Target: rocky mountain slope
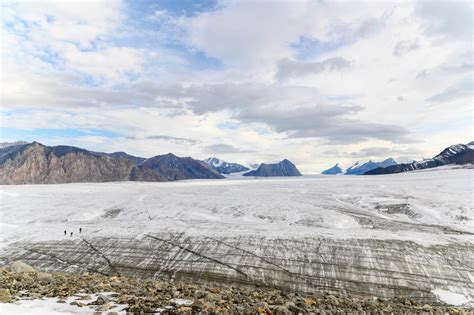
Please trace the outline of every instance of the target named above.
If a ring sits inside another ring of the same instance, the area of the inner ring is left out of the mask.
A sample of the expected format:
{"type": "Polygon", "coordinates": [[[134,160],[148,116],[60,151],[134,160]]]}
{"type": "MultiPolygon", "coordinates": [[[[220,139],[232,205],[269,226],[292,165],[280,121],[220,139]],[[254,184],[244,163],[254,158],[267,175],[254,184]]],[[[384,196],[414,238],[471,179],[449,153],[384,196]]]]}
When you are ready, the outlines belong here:
{"type": "Polygon", "coordinates": [[[343,174],[346,175],[361,175],[371,170],[375,169],[379,167],[387,167],[392,165],[396,165],[398,163],[394,159],[389,158],[381,162],[375,162],[371,160],[362,164],[358,162],[355,163],[349,167],[344,169],[338,163],[334,166],[322,172],[322,174],[329,175],[343,174]]]}
{"type": "Polygon", "coordinates": [[[97,153],[70,146],[57,146],[49,147],[36,142],[26,144],[16,145],[0,149],[0,184],[48,184],[82,182],[101,182],[134,180],[167,181],[161,175],[143,167],[138,167],[127,158],[116,158],[105,154],[97,153]]]}
{"type": "Polygon", "coordinates": [[[445,149],[439,154],[431,159],[427,159],[422,161],[403,164],[398,164],[383,168],[377,168],[367,172],[363,175],[371,175],[390,174],[437,167],[440,166],[454,164],[460,165],[467,164],[474,164],[474,145],[471,141],[468,145],[460,144],[454,145],[445,149]]]}
{"type": "Polygon", "coordinates": [[[263,177],[282,176],[301,176],[301,174],[294,164],[288,160],[284,159],[278,163],[272,164],[267,164],[263,163],[255,170],[243,174],[243,176],[259,176],[263,177]]]}
{"type": "Polygon", "coordinates": [[[142,165],[155,171],[162,175],[169,180],[198,179],[214,179],[225,178],[219,172],[214,169],[208,164],[202,161],[196,160],[189,157],[179,157],[171,153],[157,156],[145,160],[142,165]]]}
{"type": "Polygon", "coordinates": [[[231,163],[227,162],[215,157],[210,157],[202,161],[210,165],[216,169],[219,173],[224,174],[228,174],[246,171],[250,170],[249,169],[249,168],[237,163],[231,163]]]}
{"type": "Polygon", "coordinates": [[[172,154],[160,155],[147,159],[130,155],[124,152],[107,153],[90,151],[72,146],[47,146],[34,142],[30,143],[11,144],[0,149],[0,184],[41,184],[87,182],[132,181],[161,181],[191,179],[216,179],[224,177],[209,164],[187,157],[178,157],[172,154]]]}
{"type": "Polygon", "coordinates": [[[146,159],[147,158],[138,157],[131,155],[128,154],[124,152],[112,152],[114,153],[106,154],[107,155],[116,158],[122,158],[127,159],[134,163],[134,164],[139,165],[143,163],[146,159]]]}

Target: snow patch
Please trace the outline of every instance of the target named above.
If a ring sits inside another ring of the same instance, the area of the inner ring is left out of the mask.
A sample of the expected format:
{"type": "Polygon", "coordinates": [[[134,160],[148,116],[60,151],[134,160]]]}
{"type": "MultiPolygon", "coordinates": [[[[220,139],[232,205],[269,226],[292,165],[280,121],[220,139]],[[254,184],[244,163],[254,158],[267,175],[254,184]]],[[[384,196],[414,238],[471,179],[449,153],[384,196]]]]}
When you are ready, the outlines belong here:
{"type": "Polygon", "coordinates": [[[432,291],[435,295],[437,295],[440,300],[450,305],[459,306],[465,304],[469,301],[464,295],[445,290],[440,289],[436,289],[432,291]]]}
{"type": "Polygon", "coordinates": [[[176,304],[174,305],[180,306],[184,305],[188,306],[193,304],[193,302],[194,301],[185,299],[178,298],[170,300],[170,302],[176,304]]]}

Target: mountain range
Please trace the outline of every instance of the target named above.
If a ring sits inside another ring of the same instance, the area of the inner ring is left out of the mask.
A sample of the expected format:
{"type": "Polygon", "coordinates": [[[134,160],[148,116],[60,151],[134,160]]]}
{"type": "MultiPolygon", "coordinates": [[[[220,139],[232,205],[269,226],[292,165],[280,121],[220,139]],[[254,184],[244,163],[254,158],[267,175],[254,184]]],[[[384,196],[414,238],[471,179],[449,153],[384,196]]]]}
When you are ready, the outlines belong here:
{"type": "Polygon", "coordinates": [[[178,157],[172,154],[160,155],[148,159],[137,157],[121,152],[109,153],[95,152],[71,146],[46,146],[37,142],[22,144],[14,144],[0,149],[0,184],[44,184],[86,182],[135,181],[166,181],[186,179],[211,179],[224,178],[221,174],[204,162],[187,157],[178,157]]]}
{"type": "Polygon", "coordinates": [[[219,173],[224,174],[228,174],[246,171],[250,170],[249,169],[249,168],[240,164],[236,163],[231,163],[227,162],[215,157],[210,157],[202,161],[210,165],[218,171],[219,173]]]}
{"type": "Polygon", "coordinates": [[[367,172],[380,167],[386,167],[398,164],[393,158],[389,158],[381,162],[375,162],[371,160],[362,164],[358,162],[344,169],[340,167],[338,163],[332,167],[322,172],[322,174],[329,175],[335,175],[339,174],[348,175],[361,175],[367,172]]]}
{"type": "MultiPolygon", "coordinates": [[[[202,161],[187,157],[179,157],[171,153],[146,158],[130,155],[124,152],[107,153],[90,151],[77,147],[60,145],[56,146],[48,146],[35,142],[15,142],[13,143],[0,143],[0,184],[43,184],[87,182],[134,181],[171,181],[189,179],[215,179],[224,178],[223,174],[227,174],[249,170],[246,166],[235,163],[229,163],[214,157],[202,161]]],[[[373,175],[398,173],[453,164],[474,164],[474,141],[467,144],[459,144],[448,147],[435,157],[418,162],[399,164],[390,158],[380,162],[369,161],[363,164],[357,163],[345,169],[338,164],[323,172],[323,174],[358,174],[373,175]]],[[[268,164],[262,163],[255,169],[243,174],[243,176],[302,176],[294,164],[285,158],[280,163],[268,164]]]]}
{"type": "Polygon", "coordinates": [[[193,179],[216,179],[225,178],[219,172],[203,161],[196,160],[190,157],[179,157],[171,153],[164,155],[159,155],[145,160],[142,164],[142,166],[152,169],[163,176],[168,180],[172,181],[176,180],[193,179]]]}
{"type": "Polygon", "coordinates": [[[259,176],[263,177],[284,176],[302,176],[299,171],[293,163],[286,159],[284,159],[278,163],[272,164],[267,164],[263,163],[256,169],[243,174],[243,176],[259,176]]]}
{"type": "MultiPolygon", "coordinates": [[[[210,158],[204,161],[197,160],[190,157],[179,157],[171,153],[156,156],[149,158],[138,157],[122,152],[107,153],[91,151],[73,146],[47,146],[37,142],[16,142],[12,143],[0,143],[0,184],[52,184],[82,182],[139,181],[151,181],[155,182],[191,179],[217,179],[224,178],[223,174],[246,171],[250,169],[237,163],[229,163],[216,158],[210,158]]],[[[292,176],[296,173],[300,175],[295,166],[288,159],[276,164],[262,164],[257,173],[251,176],[292,176]]]]}
{"type": "Polygon", "coordinates": [[[467,144],[461,144],[453,145],[445,149],[435,157],[418,162],[415,161],[411,163],[398,164],[386,167],[381,167],[368,171],[363,175],[372,175],[391,174],[437,167],[447,165],[455,165],[474,164],[474,141],[467,144]]]}

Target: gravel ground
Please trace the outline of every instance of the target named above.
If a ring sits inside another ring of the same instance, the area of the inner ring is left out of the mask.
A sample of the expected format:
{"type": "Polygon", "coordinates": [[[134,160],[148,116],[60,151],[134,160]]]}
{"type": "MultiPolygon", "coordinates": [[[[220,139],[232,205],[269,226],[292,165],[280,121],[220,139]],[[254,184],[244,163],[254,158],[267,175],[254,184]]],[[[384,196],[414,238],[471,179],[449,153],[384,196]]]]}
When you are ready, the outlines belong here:
{"type": "Polygon", "coordinates": [[[57,303],[68,303],[91,313],[96,311],[111,315],[117,312],[177,314],[215,313],[234,314],[390,314],[474,314],[474,309],[460,308],[438,305],[419,304],[412,300],[403,298],[398,299],[384,300],[374,297],[364,297],[331,295],[320,292],[307,296],[265,288],[251,289],[233,286],[214,286],[186,283],[171,283],[167,282],[96,274],[83,274],[45,273],[33,271],[27,272],[12,272],[0,268],[0,302],[5,303],[28,299],[57,298],[57,303]]]}

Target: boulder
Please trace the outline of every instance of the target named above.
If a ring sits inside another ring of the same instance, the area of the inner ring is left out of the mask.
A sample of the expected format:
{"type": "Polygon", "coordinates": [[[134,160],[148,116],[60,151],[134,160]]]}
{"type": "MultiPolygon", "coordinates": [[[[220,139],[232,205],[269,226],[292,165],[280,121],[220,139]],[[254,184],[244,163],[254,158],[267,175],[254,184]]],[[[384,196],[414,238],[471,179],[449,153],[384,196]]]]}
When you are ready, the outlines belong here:
{"type": "Polygon", "coordinates": [[[48,273],[39,272],[37,275],[37,279],[42,283],[50,283],[54,282],[54,279],[52,275],[48,273]]]}
{"type": "Polygon", "coordinates": [[[0,303],[8,303],[12,301],[12,297],[9,289],[0,289],[0,303]]]}
{"type": "Polygon", "coordinates": [[[103,305],[109,303],[110,303],[110,299],[106,296],[101,294],[99,294],[95,302],[89,303],[92,305],[103,305]]]}
{"type": "Polygon", "coordinates": [[[193,310],[193,308],[188,306],[182,306],[178,308],[178,312],[181,314],[191,314],[193,310]]]}
{"type": "Polygon", "coordinates": [[[208,294],[208,292],[204,290],[196,290],[194,294],[194,296],[197,300],[198,299],[206,298],[208,294]]]}
{"type": "Polygon", "coordinates": [[[35,269],[31,266],[21,261],[14,261],[10,266],[10,271],[15,273],[24,272],[36,272],[36,269],[35,269]]]}
{"type": "Polygon", "coordinates": [[[274,314],[277,315],[288,315],[292,314],[290,310],[286,307],[282,305],[277,305],[273,310],[274,314]]]}

